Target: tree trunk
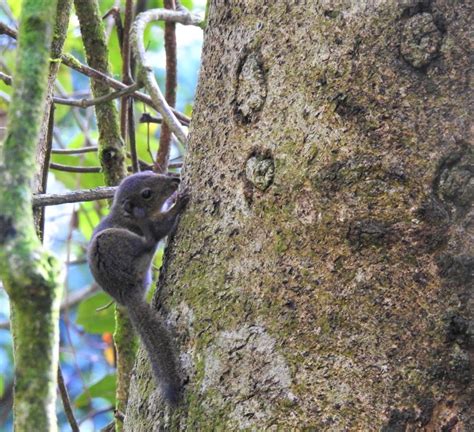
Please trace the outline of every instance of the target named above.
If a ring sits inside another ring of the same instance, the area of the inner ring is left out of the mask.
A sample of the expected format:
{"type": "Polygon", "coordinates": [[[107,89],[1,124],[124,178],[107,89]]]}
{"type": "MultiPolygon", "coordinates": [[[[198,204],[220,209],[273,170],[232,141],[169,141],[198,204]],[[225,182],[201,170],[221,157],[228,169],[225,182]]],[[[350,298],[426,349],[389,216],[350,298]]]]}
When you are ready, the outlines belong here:
{"type": "Polygon", "coordinates": [[[56,405],[56,380],[59,352],[59,310],[62,291],[62,279],[58,262],[50,253],[43,249],[34,229],[32,206],[32,186],[36,169],[35,154],[46,97],[51,44],[53,36],[56,13],[56,1],[24,0],[21,11],[13,95],[9,106],[7,134],[5,141],[0,142],[0,278],[10,300],[11,324],[15,373],[13,417],[15,431],[56,432],[57,428],[55,411],[56,405]]]}
{"type": "Polygon", "coordinates": [[[473,268],[472,241],[473,156],[468,133],[470,92],[469,30],[472,26],[472,7],[466,2],[431,1],[403,2],[264,2],[212,0],[184,178],[193,198],[168,248],[156,303],[175,331],[186,382],[184,404],[173,416],[159,402],[145,357],[141,353],[132,386],[124,429],[132,431],[169,430],[305,430],[462,431],[474,430],[472,407],[473,305],[470,289],[473,268]]]}

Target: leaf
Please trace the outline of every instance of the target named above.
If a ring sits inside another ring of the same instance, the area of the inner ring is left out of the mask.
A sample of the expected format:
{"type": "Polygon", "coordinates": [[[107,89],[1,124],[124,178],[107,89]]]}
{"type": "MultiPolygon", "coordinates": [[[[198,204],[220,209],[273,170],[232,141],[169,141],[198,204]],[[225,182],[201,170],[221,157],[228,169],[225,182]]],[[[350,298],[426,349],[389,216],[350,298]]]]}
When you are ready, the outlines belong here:
{"type": "Polygon", "coordinates": [[[82,393],[75,399],[75,405],[80,408],[86,407],[89,402],[89,398],[102,398],[108,400],[114,407],[115,403],[116,379],[116,374],[110,374],[105,376],[100,380],[92,385],[82,393]]]}
{"type": "Polygon", "coordinates": [[[113,300],[105,293],[101,292],[81,302],[78,308],[78,312],[76,322],[83,327],[86,332],[93,334],[102,334],[106,332],[113,332],[115,325],[114,309],[113,305],[103,310],[97,311],[96,309],[105,306],[113,300]]]}

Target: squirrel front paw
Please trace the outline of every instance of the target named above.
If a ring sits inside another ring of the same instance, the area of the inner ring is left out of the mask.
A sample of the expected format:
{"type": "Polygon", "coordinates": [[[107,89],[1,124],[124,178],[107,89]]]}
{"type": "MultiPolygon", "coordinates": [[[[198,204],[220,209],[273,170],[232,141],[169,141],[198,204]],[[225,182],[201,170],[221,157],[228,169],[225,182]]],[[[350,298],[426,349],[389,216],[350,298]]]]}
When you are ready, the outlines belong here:
{"type": "Polygon", "coordinates": [[[189,202],[191,197],[190,192],[188,188],[185,188],[185,189],[179,192],[177,197],[175,206],[176,206],[181,209],[185,208],[189,202]]]}

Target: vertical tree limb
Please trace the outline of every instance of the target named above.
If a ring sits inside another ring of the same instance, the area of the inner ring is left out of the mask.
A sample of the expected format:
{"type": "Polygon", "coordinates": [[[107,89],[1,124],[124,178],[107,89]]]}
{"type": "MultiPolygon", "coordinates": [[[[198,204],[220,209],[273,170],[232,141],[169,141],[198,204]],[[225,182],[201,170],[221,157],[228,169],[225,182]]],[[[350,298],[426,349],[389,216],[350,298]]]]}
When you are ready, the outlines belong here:
{"type": "MultiPolygon", "coordinates": [[[[36,161],[38,168],[35,175],[33,193],[46,193],[46,179],[49,165],[47,161],[49,157],[50,139],[50,121],[52,106],[52,102],[56,78],[60,65],[60,61],[51,61],[49,67],[49,71],[46,98],[46,105],[40,126],[40,133],[36,150],[36,161]]],[[[50,58],[55,60],[60,58],[66,37],[72,3],[72,0],[58,0],[56,11],[56,21],[51,48],[50,58]]],[[[41,210],[35,211],[35,219],[38,227],[43,216],[41,210]]]]}
{"type": "MultiPolygon", "coordinates": [[[[165,98],[170,107],[175,107],[176,101],[177,75],[177,55],[176,32],[176,24],[172,22],[165,22],[164,42],[166,57],[166,73],[165,98]]],[[[156,163],[161,172],[166,172],[169,159],[171,139],[171,131],[166,123],[163,123],[161,127],[159,147],[157,154],[156,163]]],[[[164,0],[164,8],[173,10],[177,8],[174,0],[164,0]]]]}
{"type": "MultiPolygon", "coordinates": [[[[135,136],[135,129],[133,111],[133,97],[126,97],[122,99],[120,121],[122,138],[125,140],[128,135],[129,139],[129,142],[132,166],[133,172],[139,172],[139,167],[135,136]]],[[[122,81],[127,84],[131,84],[133,82],[132,73],[132,59],[130,45],[130,31],[134,15],[134,4],[133,0],[126,0],[125,10],[123,43],[121,48],[122,56],[122,81]]]]}
{"type": "MultiPolygon", "coordinates": [[[[109,186],[116,185],[127,173],[124,144],[120,131],[118,114],[113,101],[95,105],[99,135],[99,155],[105,178],[105,182],[109,186]]],[[[75,6],[80,26],[89,66],[109,76],[108,57],[108,51],[105,38],[105,34],[97,0],[75,0],[75,6]]],[[[126,312],[122,307],[116,306],[116,327],[114,335],[114,340],[117,356],[117,376],[116,405],[124,412],[128,399],[128,391],[131,372],[135,359],[135,354],[137,346],[137,340],[126,312]]],[[[92,93],[95,98],[108,94],[110,90],[109,85],[101,80],[92,79],[92,93]]],[[[119,431],[122,425],[117,421],[116,425],[119,431]]]]}
{"type": "MultiPolygon", "coordinates": [[[[116,185],[126,174],[124,145],[120,134],[118,114],[114,102],[110,101],[96,105],[95,108],[99,133],[99,155],[105,178],[106,185],[116,185]]],[[[108,55],[108,49],[106,44],[104,28],[97,0],[75,0],[76,13],[78,17],[87,59],[88,65],[104,74],[109,74],[108,55]]],[[[92,79],[91,86],[94,98],[100,97],[109,94],[111,88],[103,80],[92,79]]]]}
{"type": "Polygon", "coordinates": [[[14,347],[15,373],[14,426],[17,431],[57,431],[55,411],[59,332],[58,323],[61,290],[59,266],[54,258],[43,249],[35,232],[32,209],[32,193],[31,186],[35,170],[35,150],[39,132],[39,125],[44,111],[51,41],[53,36],[54,19],[56,15],[56,1],[36,0],[25,0],[21,12],[18,53],[13,96],[9,111],[9,122],[7,139],[0,145],[0,276],[11,301],[11,323],[14,347]]]}

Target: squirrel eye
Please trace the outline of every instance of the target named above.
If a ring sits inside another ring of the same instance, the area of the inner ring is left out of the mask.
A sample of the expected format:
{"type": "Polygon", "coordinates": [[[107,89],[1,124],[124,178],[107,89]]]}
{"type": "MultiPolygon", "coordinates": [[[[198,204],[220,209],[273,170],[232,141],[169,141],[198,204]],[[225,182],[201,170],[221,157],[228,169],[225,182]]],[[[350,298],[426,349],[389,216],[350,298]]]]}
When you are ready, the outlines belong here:
{"type": "Polygon", "coordinates": [[[152,190],[147,188],[148,189],[144,189],[141,193],[141,196],[145,199],[150,199],[152,195],[152,190]]]}

